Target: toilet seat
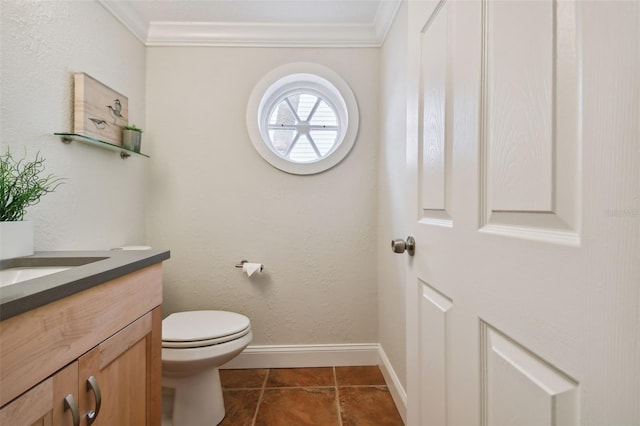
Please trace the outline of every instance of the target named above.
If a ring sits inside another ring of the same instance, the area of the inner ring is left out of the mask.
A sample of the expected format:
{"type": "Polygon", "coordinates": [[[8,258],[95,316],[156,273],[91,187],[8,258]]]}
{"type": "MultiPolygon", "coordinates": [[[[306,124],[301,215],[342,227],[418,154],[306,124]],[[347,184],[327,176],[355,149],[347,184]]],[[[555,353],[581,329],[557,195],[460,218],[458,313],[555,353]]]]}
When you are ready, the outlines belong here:
{"type": "Polygon", "coordinates": [[[244,336],[250,332],[250,327],[247,327],[246,329],[234,334],[229,335],[211,339],[191,341],[162,341],[162,348],[172,348],[176,349],[185,348],[193,348],[209,346],[220,344],[235,340],[244,336]]]}
{"type": "Polygon", "coordinates": [[[250,321],[245,315],[224,311],[204,310],[173,313],[163,320],[162,327],[162,348],[194,348],[221,344],[241,338],[250,332],[250,321]]]}

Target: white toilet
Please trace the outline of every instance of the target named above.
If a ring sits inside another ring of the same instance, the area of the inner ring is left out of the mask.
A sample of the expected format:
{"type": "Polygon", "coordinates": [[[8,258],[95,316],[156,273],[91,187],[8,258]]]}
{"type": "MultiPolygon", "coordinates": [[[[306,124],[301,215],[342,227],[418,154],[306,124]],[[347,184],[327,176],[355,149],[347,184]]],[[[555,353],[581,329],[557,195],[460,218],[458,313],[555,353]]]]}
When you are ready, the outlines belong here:
{"type": "Polygon", "coordinates": [[[162,386],[174,390],[172,422],[173,426],[209,426],[219,424],[225,416],[225,410],[218,368],[238,355],[252,340],[250,321],[246,316],[232,312],[209,310],[173,313],[162,321],[162,386]]]}

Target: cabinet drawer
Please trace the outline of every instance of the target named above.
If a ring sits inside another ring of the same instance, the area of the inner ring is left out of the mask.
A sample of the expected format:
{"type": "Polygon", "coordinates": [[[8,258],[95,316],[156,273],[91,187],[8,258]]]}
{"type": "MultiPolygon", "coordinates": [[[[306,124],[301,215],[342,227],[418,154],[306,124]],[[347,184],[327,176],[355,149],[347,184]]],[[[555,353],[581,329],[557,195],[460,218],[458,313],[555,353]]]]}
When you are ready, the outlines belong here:
{"type": "Polygon", "coordinates": [[[0,410],[0,425],[26,425],[52,424],[53,415],[53,378],[49,378],[27,392],[19,398],[0,410]]]}

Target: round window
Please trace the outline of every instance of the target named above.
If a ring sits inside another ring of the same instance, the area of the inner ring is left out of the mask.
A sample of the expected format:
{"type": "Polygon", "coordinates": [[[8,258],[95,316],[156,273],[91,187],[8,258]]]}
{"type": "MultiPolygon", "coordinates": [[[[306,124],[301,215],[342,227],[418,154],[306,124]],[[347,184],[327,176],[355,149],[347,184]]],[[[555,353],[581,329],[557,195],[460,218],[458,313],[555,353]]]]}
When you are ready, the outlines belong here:
{"type": "Polygon", "coordinates": [[[293,174],[309,174],[318,173],[333,167],[346,157],[355,142],[358,126],[358,111],[355,97],[346,82],[334,72],[317,64],[302,63],[284,65],[272,71],[259,82],[254,89],[250,98],[247,113],[247,126],[254,146],[260,155],[274,167],[293,174]]]}

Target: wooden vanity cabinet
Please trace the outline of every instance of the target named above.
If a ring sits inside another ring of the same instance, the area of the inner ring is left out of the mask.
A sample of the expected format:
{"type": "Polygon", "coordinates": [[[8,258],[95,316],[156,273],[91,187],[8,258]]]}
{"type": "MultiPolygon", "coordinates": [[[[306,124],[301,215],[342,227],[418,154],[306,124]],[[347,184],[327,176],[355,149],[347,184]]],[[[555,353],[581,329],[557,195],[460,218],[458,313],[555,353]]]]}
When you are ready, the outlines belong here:
{"type": "Polygon", "coordinates": [[[162,298],[161,263],[140,270],[4,321],[0,322],[0,402],[0,426],[62,425],[101,426],[159,426],[161,422],[161,318],[160,305],[162,298]],[[97,412],[92,423],[91,411],[97,412]],[[78,417],[74,424],[74,409],[78,417]]]}

